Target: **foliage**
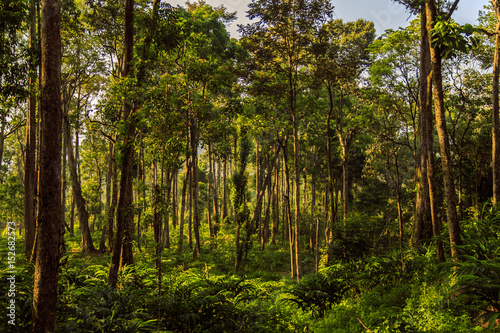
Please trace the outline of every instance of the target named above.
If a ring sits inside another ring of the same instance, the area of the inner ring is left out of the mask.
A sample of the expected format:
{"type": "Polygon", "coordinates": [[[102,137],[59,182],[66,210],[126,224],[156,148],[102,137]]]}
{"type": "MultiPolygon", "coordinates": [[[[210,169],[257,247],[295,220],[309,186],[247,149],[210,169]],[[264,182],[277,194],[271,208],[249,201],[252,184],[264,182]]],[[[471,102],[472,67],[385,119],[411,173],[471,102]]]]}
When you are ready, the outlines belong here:
{"type": "Polygon", "coordinates": [[[444,59],[456,56],[457,52],[467,53],[472,47],[477,47],[479,40],[473,33],[477,31],[471,24],[460,25],[454,21],[445,19],[444,17],[438,16],[431,32],[431,36],[433,45],[436,49],[439,49],[444,59]]]}
{"type": "Polygon", "coordinates": [[[287,293],[294,297],[284,298],[284,301],[295,304],[304,311],[310,310],[315,317],[323,317],[326,310],[331,309],[333,305],[337,304],[341,301],[349,287],[346,276],[343,276],[337,272],[327,270],[318,274],[311,274],[304,277],[287,293]]]}
{"type": "Polygon", "coordinates": [[[495,322],[500,316],[500,261],[497,256],[500,252],[500,243],[499,239],[500,227],[500,216],[498,208],[493,208],[488,211],[482,219],[474,221],[470,221],[465,228],[464,233],[464,241],[465,245],[460,248],[462,255],[462,261],[455,263],[457,281],[456,286],[458,293],[467,295],[474,300],[481,300],[483,304],[483,313],[478,316],[478,321],[487,323],[491,327],[495,326],[495,322]]]}

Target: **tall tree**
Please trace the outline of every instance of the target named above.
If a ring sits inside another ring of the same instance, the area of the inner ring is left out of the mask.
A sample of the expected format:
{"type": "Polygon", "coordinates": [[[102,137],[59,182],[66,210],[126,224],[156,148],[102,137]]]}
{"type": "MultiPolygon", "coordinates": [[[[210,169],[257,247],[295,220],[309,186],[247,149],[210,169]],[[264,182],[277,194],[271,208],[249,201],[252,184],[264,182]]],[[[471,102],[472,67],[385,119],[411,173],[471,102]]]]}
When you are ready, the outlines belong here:
{"type": "Polygon", "coordinates": [[[77,173],[77,163],[76,161],[72,142],[70,125],[66,113],[63,120],[64,122],[63,126],[64,128],[64,139],[68,156],[70,175],[72,184],[73,194],[78,212],[78,216],[80,224],[81,240],[81,248],[83,252],[95,251],[89,226],[89,214],[87,208],[86,201],[83,195],[80,180],[77,173]]]}
{"type": "MultiPolygon", "coordinates": [[[[434,41],[435,35],[432,30],[436,28],[436,21],[438,13],[435,0],[431,0],[425,3],[427,24],[427,30],[429,39],[431,63],[432,63],[431,71],[433,88],[435,113],[436,123],[440,146],[445,197],[446,203],[446,211],[451,248],[451,253],[454,258],[459,254],[456,245],[461,245],[460,227],[457,214],[456,205],[456,197],[454,179],[454,175],[451,158],[449,137],[446,122],[442,73],[442,67],[443,49],[436,45],[434,41]]],[[[447,21],[456,7],[458,0],[456,0],[447,15],[447,21]]]]}
{"type": "Polygon", "coordinates": [[[41,21],[41,78],[40,111],[41,116],[40,131],[40,161],[38,182],[39,186],[38,217],[36,235],[36,256],[33,301],[33,316],[31,330],[34,333],[56,332],[56,322],[58,291],[58,272],[59,266],[62,219],[61,184],[62,121],[62,112],[60,87],[61,65],[61,39],[60,35],[61,3],[56,0],[42,0],[41,21]]]}
{"type": "Polygon", "coordinates": [[[497,20],[497,24],[495,30],[495,42],[492,84],[492,145],[493,143],[492,152],[493,184],[493,204],[496,205],[500,202],[500,139],[499,98],[499,88],[500,66],[500,2],[497,0],[492,0],[493,7],[497,20]]]}
{"type": "Polygon", "coordinates": [[[36,185],[36,172],[35,168],[36,150],[36,96],[34,91],[37,75],[36,53],[37,45],[36,30],[37,32],[35,2],[30,3],[30,13],[29,42],[30,51],[29,70],[29,84],[30,94],[28,98],[26,128],[26,151],[24,175],[24,187],[25,191],[24,202],[24,221],[25,231],[24,250],[27,256],[31,257],[34,243],[36,227],[35,217],[36,211],[35,197],[36,185]]]}
{"type": "MultiPolygon", "coordinates": [[[[112,254],[108,283],[111,287],[116,288],[119,269],[126,265],[133,264],[132,242],[133,232],[133,212],[132,208],[133,196],[133,176],[135,124],[132,101],[127,96],[124,101],[123,112],[123,118],[125,125],[124,132],[122,136],[120,163],[121,176],[117,207],[115,238],[113,243],[112,254]]],[[[127,78],[132,71],[133,49],[134,40],[133,36],[134,32],[134,0],[125,0],[125,29],[124,46],[125,52],[123,77],[127,78]]]]}
{"type": "Polygon", "coordinates": [[[350,116],[347,101],[350,94],[356,90],[352,84],[359,76],[368,64],[369,56],[367,48],[374,38],[375,32],[373,23],[360,19],[354,22],[344,22],[340,20],[330,21],[323,25],[313,48],[315,56],[315,74],[326,90],[328,97],[328,111],[326,119],[326,126],[329,183],[330,195],[330,224],[334,223],[334,184],[332,150],[332,126],[336,131],[342,151],[343,189],[343,214],[346,219],[348,212],[349,174],[349,158],[351,146],[361,124],[355,122],[356,117],[350,116]]]}
{"type": "Polygon", "coordinates": [[[319,28],[327,19],[331,17],[333,8],[328,1],[320,0],[301,1],[297,0],[280,1],[276,0],[255,0],[249,4],[248,17],[252,19],[258,19],[257,22],[240,27],[243,37],[248,39],[252,47],[251,51],[256,57],[256,62],[268,68],[279,71],[283,78],[286,94],[286,108],[290,117],[293,137],[293,151],[295,212],[295,251],[296,273],[297,279],[301,278],[300,241],[301,232],[300,227],[301,216],[300,211],[300,178],[301,180],[299,161],[299,124],[304,111],[299,109],[297,103],[299,95],[304,87],[302,81],[303,74],[300,70],[310,62],[310,55],[308,51],[319,28]]]}

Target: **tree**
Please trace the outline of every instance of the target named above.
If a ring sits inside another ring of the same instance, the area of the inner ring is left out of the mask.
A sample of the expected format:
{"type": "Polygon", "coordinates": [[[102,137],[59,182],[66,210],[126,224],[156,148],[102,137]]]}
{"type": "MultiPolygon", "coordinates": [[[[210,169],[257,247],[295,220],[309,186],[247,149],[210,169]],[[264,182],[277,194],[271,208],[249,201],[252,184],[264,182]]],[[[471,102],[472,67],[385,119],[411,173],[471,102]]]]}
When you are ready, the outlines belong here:
{"type": "Polygon", "coordinates": [[[35,200],[36,182],[36,172],[35,168],[36,150],[36,96],[34,91],[37,80],[37,62],[36,51],[38,48],[36,34],[37,27],[35,5],[34,0],[30,5],[29,45],[30,49],[29,70],[29,79],[28,86],[30,90],[27,107],[26,134],[26,151],[24,175],[24,188],[25,192],[24,201],[24,217],[25,235],[24,250],[27,256],[31,258],[35,238],[36,226],[36,204],[35,200]]]}
{"type": "Polygon", "coordinates": [[[232,194],[232,199],[235,211],[236,211],[235,219],[236,227],[235,244],[236,248],[235,263],[235,272],[239,271],[249,250],[251,236],[254,232],[255,227],[251,222],[250,215],[250,211],[248,207],[248,176],[246,168],[248,162],[248,158],[250,154],[250,143],[247,134],[247,129],[242,125],[238,134],[238,143],[236,169],[233,175],[232,180],[234,191],[232,194]]]}
{"type": "Polygon", "coordinates": [[[319,28],[332,14],[332,7],[328,1],[320,0],[303,1],[297,0],[280,1],[276,0],[255,0],[249,4],[248,17],[252,19],[260,19],[257,22],[239,27],[244,39],[248,39],[248,43],[251,47],[250,51],[256,58],[256,62],[281,74],[285,88],[286,108],[290,117],[293,139],[293,158],[295,189],[295,240],[295,254],[295,258],[297,279],[301,278],[300,241],[301,232],[300,227],[301,218],[300,211],[300,181],[301,177],[299,163],[299,124],[304,110],[298,109],[297,103],[300,92],[304,87],[302,82],[304,74],[302,70],[310,61],[310,55],[308,51],[319,28]]]}
{"type": "Polygon", "coordinates": [[[493,67],[492,88],[492,145],[493,143],[492,152],[493,183],[493,204],[496,205],[500,202],[500,136],[499,93],[500,62],[500,2],[497,0],[492,0],[493,7],[497,20],[497,24],[495,30],[495,46],[493,67]]]}
{"type": "Polygon", "coordinates": [[[38,213],[35,250],[36,254],[33,302],[33,316],[31,329],[33,333],[55,332],[58,294],[58,273],[60,253],[62,225],[61,178],[62,124],[62,113],[60,92],[61,58],[61,42],[60,31],[61,11],[60,2],[53,0],[43,0],[41,14],[41,82],[40,105],[41,120],[40,127],[40,160],[38,186],[39,190],[38,213]]]}
{"type": "MultiPolygon", "coordinates": [[[[120,166],[121,174],[117,207],[115,237],[112,249],[112,255],[108,283],[112,288],[116,288],[118,276],[118,271],[126,265],[133,264],[132,242],[133,222],[133,213],[132,209],[133,195],[133,175],[134,153],[135,122],[132,102],[128,96],[124,99],[123,113],[124,129],[123,129],[120,155],[120,166]]],[[[134,26],[133,22],[134,14],[134,0],[125,0],[125,31],[124,44],[125,52],[123,77],[127,79],[132,70],[133,52],[133,40],[134,26]]]]}
{"type": "Polygon", "coordinates": [[[340,20],[330,21],[322,26],[313,49],[316,59],[315,68],[317,79],[323,84],[328,96],[328,113],[326,119],[327,131],[326,129],[330,196],[331,203],[330,207],[331,211],[329,224],[333,225],[335,219],[334,212],[334,198],[332,146],[332,126],[335,130],[341,147],[343,179],[342,183],[343,205],[343,215],[345,220],[348,214],[349,190],[349,157],[351,146],[361,125],[358,118],[345,109],[349,108],[349,92],[355,92],[356,81],[361,73],[368,65],[369,56],[367,47],[373,41],[375,34],[373,23],[360,19],[354,22],[344,22],[340,20]]]}
{"type": "MultiPolygon", "coordinates": [[[[451,159],[450,146],[445,113],[442,72],[442,53],[445,49],[436,45],[435,39],[438,32],[432,30],[436,28],[437,10],[435,0],[431,0],[425,4],[426,12],[426,28],[428,33],[431,64],[432,84],[433,90],[436,123],[440,146],[446,205],[446,211],[451,248],[451,253],[454,258],[458,255],[457,245],[461,245],[460,227],[456,209],[456,198],[453,169],[451,159]]],[[[448,19],[458,4],[457,0],[447,14],[448,19]]],[[[437,228],[437,220],[433,224],[433,228],[437,228]]],[[[429,84],[427,90],[430,91],[429,84]]]]}

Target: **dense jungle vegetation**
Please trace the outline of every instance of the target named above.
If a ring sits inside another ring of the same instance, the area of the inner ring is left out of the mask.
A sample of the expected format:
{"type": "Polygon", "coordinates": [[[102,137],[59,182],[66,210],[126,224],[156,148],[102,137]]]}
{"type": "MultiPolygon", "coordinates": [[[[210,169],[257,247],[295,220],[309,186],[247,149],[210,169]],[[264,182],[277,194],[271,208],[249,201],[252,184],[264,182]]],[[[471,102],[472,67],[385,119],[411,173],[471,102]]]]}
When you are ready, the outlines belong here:
{"type": "Polygon", "coordinates": [[[468,332],[499,331],[500,311],[500,156],[499,85],[500,63],[500,1],[493,0],[478,15],[478,25],[460,25],[452,19],[460,0],[397,0],[418,17],[406,27],[376,35],[373,23],[363,19],[349,22],[334,18],[334,0],[252,0],[248,8],[249,24],[239,26],[240,39],[231,38],[226,29],[237,17],[222,6],[214,7],[202,1],[175,7],[159,0],[0,0],[0,243],[2,282],[0,286],[1,332],[468,332]]]}

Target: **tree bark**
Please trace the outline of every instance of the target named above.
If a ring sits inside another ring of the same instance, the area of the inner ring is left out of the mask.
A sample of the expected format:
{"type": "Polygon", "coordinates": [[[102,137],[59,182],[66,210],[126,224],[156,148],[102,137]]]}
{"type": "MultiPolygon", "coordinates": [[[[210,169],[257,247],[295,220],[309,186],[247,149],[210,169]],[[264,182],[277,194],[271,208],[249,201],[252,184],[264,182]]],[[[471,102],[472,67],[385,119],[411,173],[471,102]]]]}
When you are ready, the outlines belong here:
{"type": "Polygon", "coordinates": [[[285,168],[285,193],[284,198],[285,196],[285,211],[286,217],[284,220],[288,223],[285,223],[288,229],[288,237],[290,248],[291,272],[291,277],[294,278],[296,277],[296,271],[295,267],[296,263],[294,249],[294,242],[292,222],[291,216],[290,193],[290,183],[289,170],[287,162],[288,157],[287,150],[287,141],[285,138],[284,148],[283,146],[284,152],[284,161],[283,161],[285,168]]]}
{"type": "MultiPolygon", "coordinates": [[[[316,199],[316,181],[314,173],[312,176],[311,183],[311,214],[309,226],[310,238],[310,248],[311,254],[314,253],[315,245],[315,234],[314,223],[316,199]]],[[[314,163],[314,168],[316,164],[317,163],[314,163]]]]}
{"type": "Polygon", "coordinates": [[[110,183],[111,181],[111,200],[110,205],[107,206],[106,219],[106,223],[108,230],[107,234],[108,238],[108,250],[111,251],[113,247],[114,231],[114,224],[117,204],[118,198],[118,184],[117,165],[116,160],[114,156],[114,143],[110,141],[109,150],[108,163],[108,167],[110,167],[109,162],[111,164],[112,173],[110,183]]]}
{"type": "Polygon", "coordinates": [[[166,177],[166,183],[167,189],[166,187],[165,202],[165,208],[164,212],[165,216],[165,224],[163,232],[163,247],[170,249],[170,231],[169,224],[170,208],[170,204],[172,189],[172,185],[175,172],[171,171],[172,172],[168,171],[166,177]]]}
{"type": "Polygon", "coordinates": [[[70,131],[71,131],[69,122],[66,115],[64,115],[64,125],[63,123],[64,130],[65,142],[67,146],[68,159],[73,193],[75,200],[80,224],[81,240],[81,248],[83,252],[95,251],[89,226],[89,215],[86,208],[86,202],[83,196],[81,186],[77,172],[77,167],[73,149],[70,131]]]}
{"type": "Polygon", "coordinates": [[[199,190],[198,183],[198,148],[197,131],[194,118],[190,127],[191,153],[192,153],[191,178],[190,176],[191,184],[191,195],[193,214],[193,222],[192,220],[194,235],[194,246],[193,257],[198,257],[201,253],[200,237],[199,230],[200,222],[198,200],[198,194],[199,190]]]}
{"type": "Polygon", "coordinates": [[[159,259],[160,257],[161,245],[160,241],[161,223],[161,216],[160,205],[161,193],[160,188],[157,182],[157,165],[156,161],[153,161],[152,167],[151,194],[152,198],[153,224],[153,231],[155,246],[155,257],[157,258],[155,264],[155,268],[159,268],[160,263],[159,259]]]}
{"type": "MultiPolygon", "coordinates": [[[[328,188],[330,192],[330,210],[328,215],[327,224],[328,228],[333,228],[336,221],[336,214],[334,202],[334,177],[333,172],[332,149],[332,145],[331,141],[332,139],[331,120],[333,115],[334,107],[334,102],[333,87],[330,85],[326,85],[329,93],[329,111],[327,117],[327,144],[328,174],[329,184],[328,188]]],[[[328,201],[326,204],[328,205],[328,201]]]]}
{"type": "MultiPolygon", "coordinates": [[[[108,283],[112,288],[116,288],[118,276],[118,271],[125,265],[133,264],[132,244],[133,228],[133,213],[132,209],[133,195],[133,178],[134,150],[135,124],[131,101],[125,99],[123,110],[123,118],[126,124],[126,132],[122,140],[122,157],[120,165],[121,172],[119,193],[117,207],[115,237],[113,244],[112,253],[108,283]]],[[[134,0],[125,0],[125,48],[124,71],[124,77],[128,76],[132,68],[133,52],[133,22],[134,0]]]]}
{"type": "MultiPolygon", "coordinates": [[[[429,189],[427,166],[429,154],[433,154],[432,149],[432,144],[429,152],[428,145],[428,135],[428,128],[432,123],[428,124],[428,115],[430,112],[432,120],[432,104],[427,102],[433,98],[427,95],[433,93],[428,86],[428,78],[431,73],[431,65],[427,24],[425,5],[422,5],[420,18],[421,22],[420,69],[420,81],[419,85],[420,105],[419,128],[419,144],[417,152],[417,165],[416,169],[417,191],[417,195],[414,214],[414,225],[412,239],[412,247],[416,249],[420,246],[423,237],[425,225],[431,218],[430,214],[429,189]]],[[[430,133],[432,136],[432,129],[430,133]]]]}
{"type": "Polygon", "coordinates": [[[300,240],[301,232],[300,223],[301,219],[300,212],[300,181],[299,158],[299,141],[298,120],[297,115],[294,111],[293,116],[293,144],[294,152],[293,157],[294,161],[295,181],[295,248],[296,270],[296,275],[298,282],[302,276],[302,270],[300,250],[300,240]]]}
{"type": "Polygon", "coordinates": [[[62,119],[61,94],[61,40],[60,33],[61,11],[61,3],[56,0],[42,0],[41,23],[41,78],[40,111],[41,118],[40,141],[39,190],[37,233],[35,270],[33,300],[33,312],[31,329],[32,333],[56,332],[57,305],[58,295],[58,273],[60,254],[62,217],[61,186],[62,119]]]}
{"type": "Polygon", "coordinates": [[[211,201],[211,187],[213,186],[212,171],[212,160],[211,143],[209,143],[208,146],[209,171],[208,172],[207,196],[206,198],[207,206],[208,224],[209,232],[209,236],[210,238],[214,237],[213,231],[212,218],[212,213],[210,205],[211,201]]]}
{"type": "MultiPolygon", "coordinates": [[[[444,96],[442,84],[442,57],[439,50],[435,49],[432,45],[431,37],[429,33],[429,39],[432,67],[432,73],[434,100],[435,113],[438,136],[440,145],[445,196],[446,202],[446,209],[452,256],[456,258],[458,254],[457,245],[461,245],[460,228],[457,215],[456,206],[456,197],[450,149],[449,138],[446,123],[444,101],[444,96]]],[[[428,33],[432,28],[435,20],[437,16],[435,4],[435,0],[431,0],[426,4],[427,22],[427,27],[428,33]]]]}
{"type": "Polygon", "coordinates": [[[492,89],[492,157],[493,179],[493,204],[496,205],[500,202],[500,131],[499,108],[499,87],[500,65],[500,5],[498,0],[494,0],[492,1],[496,15],[498,21],[496,27],[494,61],[493,66],[492,89]]]}
{"type": "Polygon", "coordinates": [[[30,261],[33,248],[36,229],[36,224],[35,220],[36,212],[36,138],[36,96],[32,90],[35,89],[36,79],[36,72],[37,68],[35,60],[36,38],[36,11],[34,1],[30,6],[30,14],[31,22],[29,30],[29,46],[31,52],[29,70],[29,82],[30,94],[28,98],[26,129],[26,153],[24,169],[24,188],[25,192],[24,201],[24,225],[25,229],[24,248],[25,253],[30,261]]]}
{"type": "Polygon", "coordinates": [[[223,164],[223,186],[222,193],[222,222],[225,222],[228,216],[227,201],[227,159],[224,159],[223,164]]]}
{"type": "Polygon", "coordinates": [[[190,172],[189,171],[189,166],[190,164],[188,160],[186,160],[185,173],[182,187],[181,202],[180,220],[179,225],[179,238],[177,250],[178,253],[182,253],[183,248],[184,232],[184,227],[186,199],[186,191],[190,172]]]}

